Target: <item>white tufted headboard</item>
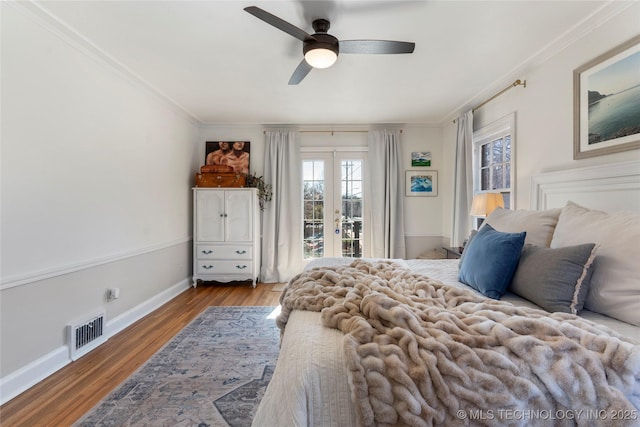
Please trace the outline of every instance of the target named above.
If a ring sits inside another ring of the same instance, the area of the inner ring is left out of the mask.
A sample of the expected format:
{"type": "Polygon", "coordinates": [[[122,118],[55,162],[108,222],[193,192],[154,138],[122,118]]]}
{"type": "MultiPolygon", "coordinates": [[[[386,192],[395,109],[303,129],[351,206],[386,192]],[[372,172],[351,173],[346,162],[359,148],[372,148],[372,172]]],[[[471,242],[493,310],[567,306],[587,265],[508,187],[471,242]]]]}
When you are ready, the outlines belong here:
{"type": "Polygon", "coordinates": [[[532,177],[531,209],[540,210],[564,207],[569,200],[587,208],[608,212],[623,211],[640,212],[640,161],[626,162],[543,173],[532,177]]]}

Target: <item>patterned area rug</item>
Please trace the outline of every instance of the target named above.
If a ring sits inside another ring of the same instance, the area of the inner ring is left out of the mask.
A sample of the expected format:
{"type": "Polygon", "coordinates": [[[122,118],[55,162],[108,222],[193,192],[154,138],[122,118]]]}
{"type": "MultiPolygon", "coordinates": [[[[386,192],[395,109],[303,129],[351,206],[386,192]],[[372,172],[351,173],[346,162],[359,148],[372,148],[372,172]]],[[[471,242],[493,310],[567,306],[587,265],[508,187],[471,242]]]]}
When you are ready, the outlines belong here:
{"type": "Polygon", "coordinates": [[[153,356],[136,372],[74,425],[83,427],[94,426],[195,426],[202,427],[225,426],[249,426],[273,373],[279,350],[279,331],[275,325],[274,315],[269,316],[276,307],[209,307],[153,356]]]}

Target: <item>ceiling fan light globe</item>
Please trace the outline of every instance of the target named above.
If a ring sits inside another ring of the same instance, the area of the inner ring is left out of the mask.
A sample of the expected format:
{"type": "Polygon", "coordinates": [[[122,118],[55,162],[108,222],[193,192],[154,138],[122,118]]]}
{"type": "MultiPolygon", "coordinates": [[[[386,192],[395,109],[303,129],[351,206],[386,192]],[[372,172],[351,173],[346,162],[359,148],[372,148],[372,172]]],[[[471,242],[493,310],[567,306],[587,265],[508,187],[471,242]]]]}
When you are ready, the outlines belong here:
{"type": "Polygon", "coordinates": [[[332,50],[323,48],[317,48],[307,51],[304,55],[305,59],[308,64],[315,68],[327,68],[331,66],[336,62],[338,54],[332,50]]]}

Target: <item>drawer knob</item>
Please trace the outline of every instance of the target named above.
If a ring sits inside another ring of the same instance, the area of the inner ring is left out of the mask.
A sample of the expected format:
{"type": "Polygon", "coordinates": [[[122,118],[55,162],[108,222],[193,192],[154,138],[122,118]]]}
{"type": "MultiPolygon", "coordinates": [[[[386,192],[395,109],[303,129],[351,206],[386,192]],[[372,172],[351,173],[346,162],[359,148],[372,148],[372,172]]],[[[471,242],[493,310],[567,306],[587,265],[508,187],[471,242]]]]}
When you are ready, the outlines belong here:
{"type": "Polygon", "coordinates": [[[247,266],[245,265],[236,265],[236,268],[242,270],[247,268],[247,266]]]}
{"type": "Polygon", "coordinates": [[[201,250],[202,254],[211,254],[214,252],[211,250],[202,250],[202,252],[201,250]]]}
{"type": "Polygon", "coordinates": [[[236,250],[236,253],[240,255],[245,254],[246,252],[246,250],[236,250]]]}
{"type": "Polygon", "coordinates": [[[214,266],[212,265],[203,265],[203,267],[201,268],[208,270],[214,268],[214,266]]]}

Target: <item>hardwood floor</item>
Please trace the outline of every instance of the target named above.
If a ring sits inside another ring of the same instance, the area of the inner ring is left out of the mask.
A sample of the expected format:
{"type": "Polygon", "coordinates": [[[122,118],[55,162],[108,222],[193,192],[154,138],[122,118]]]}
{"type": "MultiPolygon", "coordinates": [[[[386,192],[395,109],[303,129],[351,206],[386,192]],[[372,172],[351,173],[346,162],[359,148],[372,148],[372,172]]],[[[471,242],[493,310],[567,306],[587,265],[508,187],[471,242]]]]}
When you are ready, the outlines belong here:
{"type": "Polygon", "coordinates": [[[203,285],[188,290],[110,339],[105,343],[85,356],[65,367],[30,389],[0,407],[0,425],[4,427],[25,426],[70,426],[128,377],[178,332],[205,309],[210,306],[277,306],[280,292],[275,290],[277,285],[259,283],[255,289],[245,284],[219,285],[203,285]]]}

